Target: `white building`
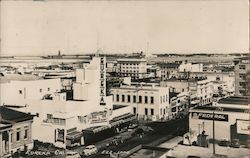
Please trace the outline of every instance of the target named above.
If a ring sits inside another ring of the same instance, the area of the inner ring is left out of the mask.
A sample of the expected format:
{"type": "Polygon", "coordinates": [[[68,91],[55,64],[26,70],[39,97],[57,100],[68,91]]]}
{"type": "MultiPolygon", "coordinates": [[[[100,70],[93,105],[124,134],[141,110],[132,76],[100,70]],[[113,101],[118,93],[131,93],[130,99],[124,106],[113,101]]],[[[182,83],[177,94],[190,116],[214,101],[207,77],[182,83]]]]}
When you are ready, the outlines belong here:
{"type": "Polygon", "coordinates": [[[133,79],[139,79],[143,78],[147,76],[147,69],[146,64],[147,66],[146,60],[142,58],[121,58],[123,59],[118,59],[117,62],[118,71],[118,75],[124,77],[131,77],[133,79]]]}
{"type": "MultiPolygon", "coordinates": [[[[36,97],[29,93],[25,93],[25,97],[20,97],[19,100],[11,99],[5,99],[5,106],[10,105],[10,107],[15,108],[11,105],[17,105],[20,107],[15,110],[25,111],[38,116],[34,118],[32,134],[33,138],[43,142],[51,143],[59,147],[65,147],[77,144],[80,145],[85,145],[85,139],[83,130],[90,128],[96,132],[121,124],[119,123],[118,114],[120,119],[126,116],[127,121],[133,119],[127,108],[125,110],[113,113],[112,96],[106,96],[106,88],[105,57],[94,57],[90,64],[84,65],[84,68],[77,70],[76,82],[73,86],[74,94],[73,100],[66,100],[61,98],[66,95],[64,93],[56,92],[51,100],[45,99],[41,100],[40,89],[41,88],[48,90],[47,88],[50,84],[57,85],[56,79],[50,80],[43,80],[52,83],[41,83],[37,81],[36,85],[39,84],[38,93],[36,97]],[[40,131],[46,131],[44,133],[40,131]]],[[[35,83],[31,82],[35,88],[33,90],[37,90],[35,83]]],[[[8,98],[11,94],[4,96],[8,98]]],[[[51,91],[55,89],[52,87],[51,91]]]]}
{"type": "Polygon", "coordinates": [[[43,99],[46,95],[51,95],[57,92],[61,92],[61,83],[60,79],[48,79],[44,80],[44,79],[31,78],[30,79],[20,77],[22,78],[16,79],[18,80],[13,80],[6,82],[0,84],[0,89],[1,101],[0,99],[1,104],[18,104],[18,101],[24,99],[30,99],[39,100],[43,99]]]}
{"type": "Polygon", "coordinates": [[[203,72],[203,64],[198,64],[200,63],[196,64],[183,62],[183,63],[179,65],[179,72],[203,72]]]}
{"type": "Polygon", "coordinates": [[[154,120],[159,119],[168,118],[170,114],[169,99],[169,91],[168,87],[160,87],[152,85],[142,85],[142,84],[138,86],[133,85],[129,86],[124,86],[112,88],[111,92],[113,95],[113,100],[114,104],[123,105],[127,105],[131,107],[131,112],[138,115],[140,119],[141,118],[146,118],[154,120]]]}
{"type": "Polygon", "coordinates": [[[191,103],[193,105],[204,105],[211,104],[213,100],[212,101],[213,93],[213,83],[210,81],[206,79],[190,79],[189,82],[189,87],[191,103]]]}
{"type": "Polygon", "coordinates": [[[197,135],[202,133],[202,131],[205,131],[205,134],[208,135],[208,139],[212,139],[213,135],[213,114],[214,112],[215,134],[215,140],[221,140],[225,139],[231,141],[238,139],[242,144],[246,143],[250,135],[250,131],[249,127],[250,123],[249,116],[249,107],[248,102],[249,98],[245,97],[246,98],[236,97],[232,97],[228,98],[221,99],[215,106],[199,106],[194,108],[190,110],[189,125],[191,131],[197,135]]]}

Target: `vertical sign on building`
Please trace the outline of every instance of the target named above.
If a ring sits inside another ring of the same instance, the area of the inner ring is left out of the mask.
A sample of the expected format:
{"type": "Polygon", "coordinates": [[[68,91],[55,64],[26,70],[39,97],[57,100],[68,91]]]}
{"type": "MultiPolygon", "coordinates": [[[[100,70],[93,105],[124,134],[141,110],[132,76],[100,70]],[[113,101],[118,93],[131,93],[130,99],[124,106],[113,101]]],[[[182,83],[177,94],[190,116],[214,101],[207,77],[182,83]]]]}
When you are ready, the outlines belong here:
{"type": "Polygon", "coordinates": [[[100,105],[104,106],[106,105],[104,97],[105,98],[106,96],[106,75],[105,68],[106,64],[105,57],[101,57],[100,60],[100,105]]]}

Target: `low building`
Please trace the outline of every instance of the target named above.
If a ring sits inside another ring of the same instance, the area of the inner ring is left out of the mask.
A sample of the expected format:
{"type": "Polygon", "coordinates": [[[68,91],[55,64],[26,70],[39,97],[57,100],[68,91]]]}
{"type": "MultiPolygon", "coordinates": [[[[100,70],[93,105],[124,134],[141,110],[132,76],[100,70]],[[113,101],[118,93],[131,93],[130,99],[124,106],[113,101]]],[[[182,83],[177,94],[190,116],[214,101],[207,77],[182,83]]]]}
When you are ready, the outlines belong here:
{"type": "Polygon", "coordinates": [[[194,108],[190,110],[189,121],[189,126],[191,132],[196,134],[196,136],[200,135],[204,130],[208,139],[213,139],[213,128],[216,141],[217,140],[221,140],[225,139],[231,141],[236,139],[240,141],[240,143],[245,144],[250,136],[250,131],[249,127],[250,123],[249,116],[250,113],[249,108],[250,108],[248,104],[249,98],[229,97],[231,98],[225,98],[220,100],[216,105],[212,106],[199,106],[194,108]],[[213,126],[213,119],[214,121],[214,129],[213,126]]]}
{"type": "Polygon", "coordinates": [[[131,113],[136,114],[139,118],[156,120],[161,119],[168,118],[171,114],[170,115],[169,96],[169,91],[168,87],[162,87],[156,86],[153,84],[144,84],[139,85],[135,85],[127,86],[124,85],[120,87],[115,87],[111,89],[111,93],[113,94],[113,103],[116,104],[123,105],[127,105],[131,107],[131,113]]]}
{"type": "Polygon", "coordinates": [[[171,76],[176,76],[178,74],[178,70],[180,63],[157,63],[157,64],[160,68],[160,76],[162,80],[168,79],[173,77],[171,76]]]}
{"type": "MultiPolygon", "coordinates": [[[[15,79],[12,79],[7,82],[2,82],[2,79],[0,85],[1,104],[14,104],[18,103],[19,100],[28,99],[36,99],[40,100],[44,98],[47,95],[51,95],[55,93],[56,92],[60,92],[62,87],[60,79],[49,79],[43,80],[45,79],[39,79],[31,77],[28,77],[28,75],[20,75],[15,77],[15,79]]],[[[4,78],[6,77],[1,77],[4,78]]]]}
{"type": "Polygon", "coordinates": [[[203,64],[197,63],[191,63],[183,62],[179,67],[179,72],[203,72],[203,64]]]}
{"type": "Polygon", "coordinates": [[[181,112],[185,112],[186,113],[188,111],[189,107],[189,93],[187,92],[178,93],[170,92],[170,102],[171,112],[173,117],[178,116],[181,112]]]}
{"type": "Polygon", "coordinates": [[[21,112],[2,106],[0,106],[0,157],[9,156],[17,151],[25,150],[34,148],[33,147],[32,130],[33,116],[29,114],[21,112]]]}

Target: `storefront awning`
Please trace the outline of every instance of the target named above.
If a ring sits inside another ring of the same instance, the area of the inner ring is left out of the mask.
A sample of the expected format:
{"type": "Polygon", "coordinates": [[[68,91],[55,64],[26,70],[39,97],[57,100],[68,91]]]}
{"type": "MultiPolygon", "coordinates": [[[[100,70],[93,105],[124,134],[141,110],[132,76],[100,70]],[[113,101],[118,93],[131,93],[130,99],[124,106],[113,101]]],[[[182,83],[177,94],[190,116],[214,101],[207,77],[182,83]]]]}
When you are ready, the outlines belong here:
{"type": "Polygon", "coordinates": [[[110,121],[110,125],[112,126],[116,126],[121,124],[124,123],[131,121],[135,119],[136,119],[135,115],[134,115],[130,113],[126,113],[126,114],[116,117],[115,117],[111,120],[110,121]]]}
{"type": "Polygon", "coordinates": [[[70,140],[80,138],[82,136],[82,132],[78,131],[74,131],[74,132],[69,133],[66,135],[66,139],[72,139],[70,140]]]}
{"type": "Polygon", "coordinates": [[[83,132],[88,133],[97,133],[106,129],[109,129],[111,127],[107,126],[94,126],[96,127],[91,127],[83,130],[83,132]]]}

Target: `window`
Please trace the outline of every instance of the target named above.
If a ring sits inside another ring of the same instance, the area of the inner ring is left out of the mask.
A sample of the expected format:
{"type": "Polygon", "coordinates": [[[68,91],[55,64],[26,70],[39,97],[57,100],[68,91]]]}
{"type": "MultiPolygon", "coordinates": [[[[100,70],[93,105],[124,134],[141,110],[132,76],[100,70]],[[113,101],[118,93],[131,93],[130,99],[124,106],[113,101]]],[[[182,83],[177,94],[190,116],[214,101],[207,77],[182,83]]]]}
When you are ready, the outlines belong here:
{"type": "Polygon", "coordinates": [[[142,103],[142,96],[139,96],[139,103],[142,103]]]}
{"type": "Polygon", "coordinates": [[[151,97],[150,102],[152,104],[154,104],[154,97],[151,96],[150,99],[151,97]]]}
{"type": "Polygon", "coordinates": [[[25,129],[24,133],[25,131],[24,135],[24,139],[27,139],[28,137],[28,129],[25,129]]]}
{"type": "Polygon", "coordinates": [[[163,96],[163,102],[165,102],[165,96],[163,96]]]}
{"type": "Polygon", "coordinates": [[[11,142],[13,142],[13,133],[11,133],[11,142]]]}
{"type": "Polygon", "coordinates": [[[50,88],[48,88],[48,91],[50,91],[50,88]]]}
{"type": "Polygon", "coordinates": [[[116,97],[116,101],[119,102],[119,95],[117,93],[116,97]]]}
{"type": "Polygon", "coordinates": [[[154,115],[154,109],[151,108],[151,115],[154,115]]]}
{"type": "Polygon", "coordinates": [[[166,103],[168,100],[168,96],[166,94],[166,103]]]}
{"type": "Polygon", "coordinates": [[[245,70],[246,68],[246,66],[244,65],[239,65],[239,69],[241,69],[245,70]]]}
{"type": "Polygon", "coordinates": [[[148,110],[149,109],[145,108],[145,115],[148,115],[148,110]]]}
{"type": "Polygon", "coordinates": [[[42,90],[42,89],[39,90],[41,94],[42,90]]]}
{"type": "Polygon", "coordinates": [[[125,95],[122,95],[122,102],[125,102],[125,95]]]}
{"type": "Polygon", "coordinates": [[[160,115],[162,115],[162,107],[160,110],[160,115]]]}
{"type": "Polygon", "coordinates": [[[162,96],[160,96],[160,103],[162,103],[162,96]]]}
{"type": "MultiPolygon", "coordinates": [[[[20,131],[17,131],[16,134],[16,141],[20,141],[20,131]]],[[[19,128],[19,130],[20,130],[20,129],[19,128]]]]}
{"type": "Polygon", "coordinates": [[[144,97],[145,101],[145,104],[149,103],[148,102],[148,97],[146,96],[144,97]]]}
{"type": "Polygon", "coordinates": [[[53,115],[52,117],[52,114],[47,114],[47,119],[52,119],[53,115]]]}
{"type": "Polygon", "coordinates": [[[129,104],[130,102],[130,95],[128,95],[127,97],[129,104]]]}
{"type": "Polygon", "coordinates": [[[19,94],[22,94],[22,90],[19,90],[19,94]]]}
{"type": "Polygon", "coordinates": [[[137,108],[133,107],[133,113],[136,114],[136,109],[137,108]]]}
{"type": "Polygon", "coordinates": [[[133,99],[133,103],[136,103],[136,96],[134,94],[133,99]]]}

